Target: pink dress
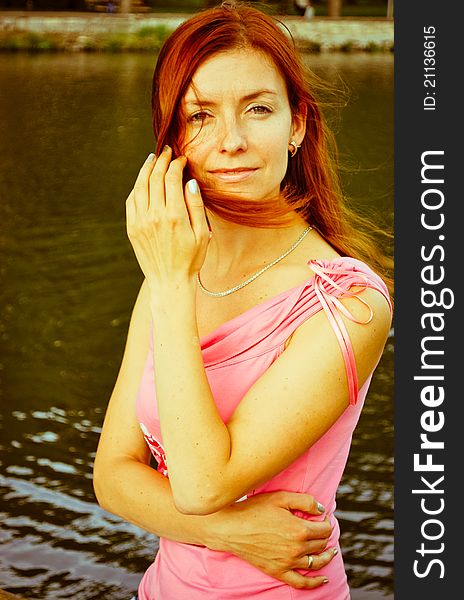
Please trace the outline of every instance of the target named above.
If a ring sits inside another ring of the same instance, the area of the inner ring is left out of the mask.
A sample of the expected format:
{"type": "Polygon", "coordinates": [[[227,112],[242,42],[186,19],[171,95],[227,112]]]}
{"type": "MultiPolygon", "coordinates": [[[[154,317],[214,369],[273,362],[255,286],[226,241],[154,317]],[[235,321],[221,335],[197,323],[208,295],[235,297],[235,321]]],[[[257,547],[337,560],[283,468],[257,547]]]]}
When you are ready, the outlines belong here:
{"type": "MultiPolygon", "coordinates": [[[[221,417],[226,423],[241,399],[253,384],[283,352],[285,342],[298,326],[321,310],[325,311],[336,334],[344,357],[350,392],[350,405],[331,428],[310,448],[293,463],[266,483],[249,492],[248,496],[265,492],[280,490],[310,493],[325,506],[334,526],[329,546],[338,547],[339,527],[334,515],[336,493],[348,456],[352,435],[359,418],[372,373],[359,391],[351,345],[340,312],[348,312],[336,298],[347,293],[351,286],[367,286],[379,290],[391,305],[386,285],[367,265],[357,259],[342,257],[331,260],[313,260],[308,263],[316,274],[306,281],[269,299],[226,322],[201,339],[202,354],[209,383],[221,417]]],[[[154,562],[145,573],[138,590],[140,600],[346,600],[350,597],[341,552],[324,568],[312,574],[328,576],[329,583],[312,590],[297,590],[265,574],[234,555],[197,546],[180,543],[161,538],[159,551],[154,562]]],[[[168,477],[156,402],[152,350],[147,359],[137,399],[137,417],[148,445],[158,464],[158,470],[168,477]]],[[[317,517],[299,513],[300,517],[321,520],[326,516],[317,517]]]]}

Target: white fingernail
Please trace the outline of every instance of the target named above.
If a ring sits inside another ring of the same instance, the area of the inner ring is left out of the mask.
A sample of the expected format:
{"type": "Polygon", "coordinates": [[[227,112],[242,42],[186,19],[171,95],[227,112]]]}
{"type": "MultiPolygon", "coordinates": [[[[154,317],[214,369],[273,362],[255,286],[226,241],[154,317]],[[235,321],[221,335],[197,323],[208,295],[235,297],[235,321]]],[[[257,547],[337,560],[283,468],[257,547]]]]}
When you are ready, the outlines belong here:
{"type": "Polygon", "coordinates": [[[147,161],[150,162],[154,160],[155,156],[155,154],[154,153],[150,153],[147,158],[147,161]]]}
{"type": "Polygon", "coordinates": [[[190,193],[195,194],[199,193],[199,189],[197,181],[194,179],[192,179],[188,181],[187,186],[188,189],[190,193]]]}

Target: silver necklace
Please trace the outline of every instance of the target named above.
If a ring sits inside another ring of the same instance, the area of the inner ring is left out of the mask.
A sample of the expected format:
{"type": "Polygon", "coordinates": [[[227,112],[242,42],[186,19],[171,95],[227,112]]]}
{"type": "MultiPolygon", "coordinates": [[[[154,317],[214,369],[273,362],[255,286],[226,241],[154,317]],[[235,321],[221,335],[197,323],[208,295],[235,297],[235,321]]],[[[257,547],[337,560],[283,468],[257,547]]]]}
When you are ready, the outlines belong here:
{"type": "Polygon", "coordinates": [[[308,226],[299,236],[292,246],[281,255],[266,266],[261,269],[245,281],[227,290],[218,292],[213,292],[205,288],[201,282],[199,273],[197,273],[197,283],[203,293],[212,297],[223,297],[228,295],[241,289],[253,281],[262,274],[269,269],[282,260],[294,250],[303,240],[312,228],[312,226],[308,226]]]}

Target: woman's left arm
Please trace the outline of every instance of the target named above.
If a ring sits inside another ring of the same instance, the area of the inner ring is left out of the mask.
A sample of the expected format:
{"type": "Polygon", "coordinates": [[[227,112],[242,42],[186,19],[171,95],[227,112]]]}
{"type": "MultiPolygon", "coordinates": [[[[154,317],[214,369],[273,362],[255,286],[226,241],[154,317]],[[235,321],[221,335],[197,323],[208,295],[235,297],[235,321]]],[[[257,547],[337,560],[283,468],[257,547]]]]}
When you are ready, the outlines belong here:
{"type": "MultiPolygon", "coordinates": [[[[185,159],[170,161],[170,151],[164,151],[154,165],[145,163],[127,203],[128,234],[149,286],[154,335],[153,345],[157,401],[172,490],[177,510],[187,514],[208,514],[221,509],[280,472],[319,439],[336,421],[349,404],[344,362],[337,339],[323,311],[299,327],[286,350],[257,381],[243,398],[227,424],[223,422],[216,407],[203,364],[196,318],[196,274],[202,266],[207,245],[208,233],[200,192],[182,189],[181,177],[185,159]]],[[[369,324],[359,325],[343,317],[354,351],[359,381],[363,383],[375,367],[381,355],[390,325],[390,310],[383,296],[375,290],[367,289],[362,292],[363,299],[371,306],[374,315],[369,324]]],[[[354,298],[346,298],[341,300],[359,321],[365,317],[366,308],[354,298]]]]}

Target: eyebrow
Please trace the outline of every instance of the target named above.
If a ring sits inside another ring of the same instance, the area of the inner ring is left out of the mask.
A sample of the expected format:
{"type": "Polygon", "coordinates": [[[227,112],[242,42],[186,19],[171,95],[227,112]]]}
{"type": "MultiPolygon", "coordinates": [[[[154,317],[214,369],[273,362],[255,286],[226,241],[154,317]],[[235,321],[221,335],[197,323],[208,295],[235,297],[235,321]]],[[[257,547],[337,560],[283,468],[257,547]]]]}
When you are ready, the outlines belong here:
{"type": "MultiPolygon", "coordinates": [[[[265,95],[271,95],[278,96],[277,92],[267,89],[261,89],[263,90],[258,90],[254,92],[247,94],[239,99],[242,101],[247,101],[252,100],[260,96],[265,95]]],[[[194,99],[196,100],[190,99],[185,99],[186,104],[191,105],[195,105],[201,107],[214,106],[218,104],[215,101],[203,100],[199,98],[194,99]]]]}

